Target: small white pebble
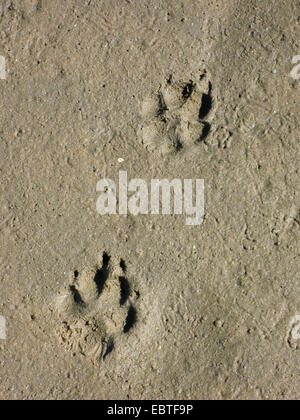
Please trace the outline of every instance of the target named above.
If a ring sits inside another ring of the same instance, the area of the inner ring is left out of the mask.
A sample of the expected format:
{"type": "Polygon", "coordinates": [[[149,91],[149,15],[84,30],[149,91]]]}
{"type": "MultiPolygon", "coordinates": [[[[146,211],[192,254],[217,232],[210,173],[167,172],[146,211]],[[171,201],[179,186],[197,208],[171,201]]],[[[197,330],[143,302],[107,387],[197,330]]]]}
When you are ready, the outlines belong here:
{"type": "Polygon", "coordinates": [[[220,320],[216,320],[214,323],[215,327],[220,328],[222,328],[224,325],[224,321],[220,320]]]}

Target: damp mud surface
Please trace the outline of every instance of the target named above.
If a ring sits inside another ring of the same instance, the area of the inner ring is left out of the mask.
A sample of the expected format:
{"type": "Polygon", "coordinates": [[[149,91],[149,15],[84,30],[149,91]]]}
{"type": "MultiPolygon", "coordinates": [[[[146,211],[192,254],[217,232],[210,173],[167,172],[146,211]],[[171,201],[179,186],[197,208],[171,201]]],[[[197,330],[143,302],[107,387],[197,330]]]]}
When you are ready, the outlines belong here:
{"type": "Polygon", "coordinates": [[[0,103],[1,110],[0,149],[0,399],[130,399],[297,400],[300,396],[299,333],[300,319],[300,197],[299,180],[300,144],[299,137],[300,81],[300,8],[297,0],[184,0],[180,1],[162,0],[2,0],[0,9],[0,103]],[[126,171],[129,179],[143,179],[149,186],[153,179],[205,180],[205,216],[202,224],[188,227],[182,214],[97,214],[97,183],[102,179],[119,180],[119,171],[126,171]]]}

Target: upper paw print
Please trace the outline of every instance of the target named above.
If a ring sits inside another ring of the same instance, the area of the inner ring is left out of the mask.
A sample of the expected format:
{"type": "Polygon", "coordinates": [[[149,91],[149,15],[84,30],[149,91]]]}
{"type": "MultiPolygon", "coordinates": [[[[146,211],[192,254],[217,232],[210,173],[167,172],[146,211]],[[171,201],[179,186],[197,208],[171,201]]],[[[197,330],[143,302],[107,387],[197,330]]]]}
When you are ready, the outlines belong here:
{"type": "Polygon", "coordinates": [[[157,93],[153,94],[143,102],[141,111],[143,122],[138,134],[146,148],[151,151],[158,151],[162,153],[176,152],[182,149],[186,149],[205,140],[210,131],[210,123],[206,120],[213,107],[212,92],[212,86],[209,81],[206,73],[201,74],[188,82],[178,81],[173,82],[171,76],[166,83],[157,93]]]}

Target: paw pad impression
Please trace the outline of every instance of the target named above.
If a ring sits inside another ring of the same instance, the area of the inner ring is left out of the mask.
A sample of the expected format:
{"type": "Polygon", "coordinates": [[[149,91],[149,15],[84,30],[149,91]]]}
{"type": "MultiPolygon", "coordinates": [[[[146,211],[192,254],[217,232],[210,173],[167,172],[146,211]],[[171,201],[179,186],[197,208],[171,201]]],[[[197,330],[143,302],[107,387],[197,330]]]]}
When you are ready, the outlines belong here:
{"type": "Polygon", "coordinates": [[[172,77],[155,93],[143,101],[141,114],[143,121],[139,131],[139,136],[142,142],[149,151],[158,151],[162,153],[177,152],[182,149],[187,149],[192,146],[199,143],[204,142],[210,131],[211,126],[207,119],[213,107],[212,90],[212,85],[205,71],[188,82],[178,81],[173,82],[172,77]]]}

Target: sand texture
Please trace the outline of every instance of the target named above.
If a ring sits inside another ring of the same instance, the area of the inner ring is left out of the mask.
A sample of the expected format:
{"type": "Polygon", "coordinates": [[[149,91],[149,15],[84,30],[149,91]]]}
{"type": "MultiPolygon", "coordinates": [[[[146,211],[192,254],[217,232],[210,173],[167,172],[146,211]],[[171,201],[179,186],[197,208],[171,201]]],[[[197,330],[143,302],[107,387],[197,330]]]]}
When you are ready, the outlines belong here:
{"type": "Polygon", "coordinates": [[[5,58],[6,77],[0,80],[0,329],[0,399],[150,399],[283,400],[300,398],[300,192],[299,183],[300,143],[299,139],[300,79],[296,56],[300,55],[300,3],[295,0],[0,0],[0,55],[5,58]],[[129,179],[141,179],[150,184],[153,179],[205,180],[205,218],[201,225],[187,226],[184,215],[97,214],[97,183],[103,178],[118,181],[120,171],[126,171],[129,179]]]}

